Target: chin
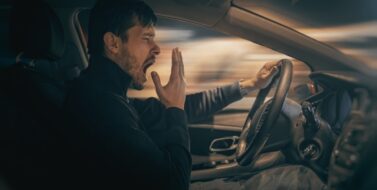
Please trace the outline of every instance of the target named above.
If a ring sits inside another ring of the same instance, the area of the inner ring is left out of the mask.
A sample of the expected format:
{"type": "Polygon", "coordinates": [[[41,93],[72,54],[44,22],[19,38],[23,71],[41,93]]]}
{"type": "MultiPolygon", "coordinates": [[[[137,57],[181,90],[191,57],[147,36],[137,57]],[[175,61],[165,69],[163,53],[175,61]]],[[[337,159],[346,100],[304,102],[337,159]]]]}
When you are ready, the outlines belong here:
{"type": "Polygon", "coordinates": [[[144,88],[144,84],[140,83],[132,82],[130,88],[137,90],[143,90],[144,88]]]}

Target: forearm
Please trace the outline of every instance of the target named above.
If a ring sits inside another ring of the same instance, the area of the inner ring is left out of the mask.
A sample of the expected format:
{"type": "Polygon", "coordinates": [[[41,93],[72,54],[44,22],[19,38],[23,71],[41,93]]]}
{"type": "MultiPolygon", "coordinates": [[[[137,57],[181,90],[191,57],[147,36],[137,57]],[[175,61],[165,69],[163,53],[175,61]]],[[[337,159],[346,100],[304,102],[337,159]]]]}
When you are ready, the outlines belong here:
{"type": "Polygon", "coordinates": [[[239,81],[239,85],[242,97],[243,96],[245,96],[251,92],[261,88],[256,85],[257,84],[256,79],[252,78],[254,79],[243,79],[239,81]]]}
{"type": "Polygon", "coordinates": [[[201,120],[210,116],[222,109],[231,103],[235,101],[239,100],[244,96],[241,93],[240,82],[235,82],[233,84],[202,92],[189,95],[186,96],[185,110],[189,122],[193,122],[201,120]]]}

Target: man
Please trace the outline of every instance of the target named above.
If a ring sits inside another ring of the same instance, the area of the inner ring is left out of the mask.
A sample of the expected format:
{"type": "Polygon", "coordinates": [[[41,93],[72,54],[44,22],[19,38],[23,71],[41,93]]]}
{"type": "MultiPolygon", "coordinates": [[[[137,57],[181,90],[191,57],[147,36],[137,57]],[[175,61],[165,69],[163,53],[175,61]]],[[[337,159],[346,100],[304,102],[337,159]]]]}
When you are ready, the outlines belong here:
{"type": "Polygon", "coordinates": [[[156,17],[151,9],[144,3],[140,1],[98,1],[92,10],[89,23],[89,42],[90,64],[88,68],[79,78],[68,94],[64,108],[68,122],[63,137],[71,146],[64,149],[67,154],[66,162],[62,165],[66,171],[72,169],[76,171],[68,177],[87,189],[101,186],[123,188],[137,185],[138,189],[188,189],[190,180],[191,164],[191,159],[189,147],[189,138],[186,121],[212,114],[251,91],[267,86],[276,72],[277,63],[266,64],[255,78],[249,79],[220,88],[192,95],[185,96],[185,87],[184,68],[182,54],[178,48],[173,49],[171,75],[169,81],[165,86],[161,85],[158,73],[152,71],[152,77],[159,99],[151,98],[144,100],[130,100],[127,96],[127,90],[131,85],[137,89],[142,89],[146,80],[147,69],[154,64],[156,58],[160,52],[160,47],[154,42],[156,17]]]}

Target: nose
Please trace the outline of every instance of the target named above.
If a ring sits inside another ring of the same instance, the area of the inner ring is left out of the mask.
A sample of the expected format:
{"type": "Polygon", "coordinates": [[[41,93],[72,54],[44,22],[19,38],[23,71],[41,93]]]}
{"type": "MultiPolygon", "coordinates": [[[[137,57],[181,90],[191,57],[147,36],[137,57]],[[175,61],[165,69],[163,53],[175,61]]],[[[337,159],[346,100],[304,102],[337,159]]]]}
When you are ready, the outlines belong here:
{"type": "Polygon", "coordinates": [[[154,45],[152,49],[152,55],[156,56],[160,54],[160,48],[155,42],[154,45]]]}

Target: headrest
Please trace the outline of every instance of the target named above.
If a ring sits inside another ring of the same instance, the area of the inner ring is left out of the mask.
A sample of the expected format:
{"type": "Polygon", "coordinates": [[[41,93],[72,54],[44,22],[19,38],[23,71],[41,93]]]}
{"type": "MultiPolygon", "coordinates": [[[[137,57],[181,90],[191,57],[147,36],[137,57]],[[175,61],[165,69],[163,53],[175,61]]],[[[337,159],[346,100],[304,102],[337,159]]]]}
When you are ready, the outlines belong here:
{"type": "Polygon", "coordinates": [[[62,24],[56,14],[48,4],[39,0],[16,0],[13,5],[11,12],[10,27],[10,35],[12,47],[17,53],[22,52],[28,57],[34,59],[44,59],[55,60],[60,59],[64,52],[65,45],[64,32],[62,24]]]}
{"type": "Polygon", "coordinates": [[[36,59],[30,58],[22,53],[20,53],[16,56],[12,57],[0,57],[0,63],[5,63],[3,67],[16,64],[22,65],[22,69],[23,68],[36,72],[46,77],[57,80],[69,81],[79,76],[82,69],[80,65],[76,64],[81,62],[78,48],[73,44],[68,43],[67,48],[64,52],[62,58],[58,60],[44,59],[36,59]]]}

